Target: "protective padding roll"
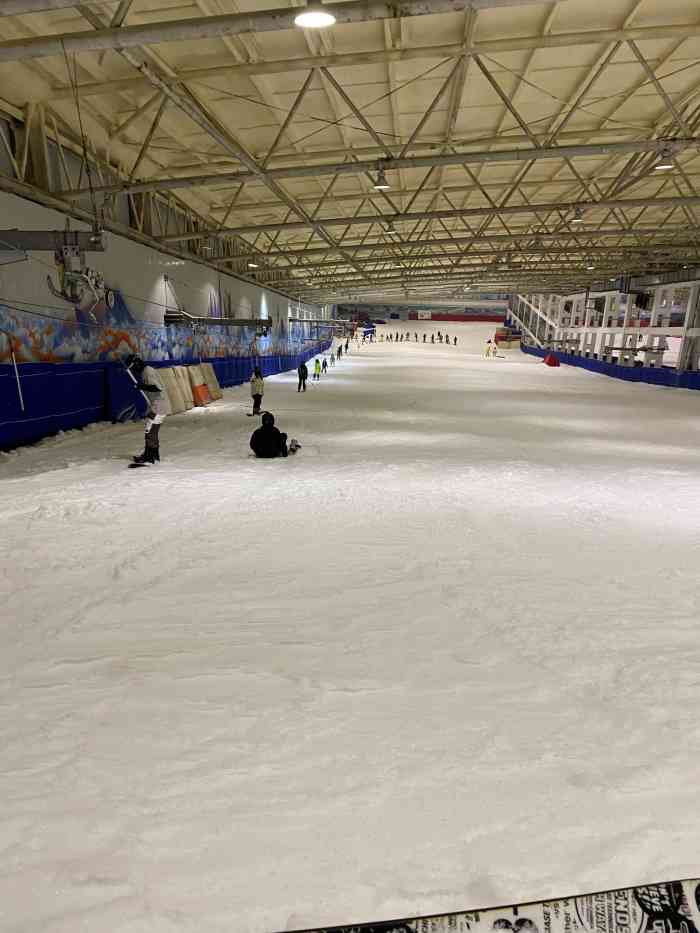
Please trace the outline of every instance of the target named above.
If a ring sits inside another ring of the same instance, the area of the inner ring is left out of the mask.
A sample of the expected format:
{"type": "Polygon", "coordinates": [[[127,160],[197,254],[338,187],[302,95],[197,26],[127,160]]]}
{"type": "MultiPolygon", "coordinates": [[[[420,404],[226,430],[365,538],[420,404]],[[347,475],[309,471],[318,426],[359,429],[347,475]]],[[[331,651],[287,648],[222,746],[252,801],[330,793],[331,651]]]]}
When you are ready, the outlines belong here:
{"type": "Polygon", "coordinates": [[[187,368],[188,373],[192,390],[192,394],[195,406],[201,407],[211,403],[211,398],[201,365],[196,364],[187,368]]]}
{"type": "Polygon", "coordinates": [[[186,411],[185,402],[180,384],[175,372],[172,368],[161,368],[159,372],[168,395],[170,403],[171,410],[173,414],[180,413],[186,411]]]}
{"type": "Polygon", "coordinates": [[[214,370],[212,364],[207,362],[200,365],[203,372],[212,400],[217,400],[224,397],[214,370]]]}
{"type": "Polygon", "coordinates": [[[192,390],[188,373],[186,367],[182,366],[175,367],[172,367],[179,382],[185,406],[185,410],[191,410],[194,406],[194,402],[192,394],[192,390]]]}

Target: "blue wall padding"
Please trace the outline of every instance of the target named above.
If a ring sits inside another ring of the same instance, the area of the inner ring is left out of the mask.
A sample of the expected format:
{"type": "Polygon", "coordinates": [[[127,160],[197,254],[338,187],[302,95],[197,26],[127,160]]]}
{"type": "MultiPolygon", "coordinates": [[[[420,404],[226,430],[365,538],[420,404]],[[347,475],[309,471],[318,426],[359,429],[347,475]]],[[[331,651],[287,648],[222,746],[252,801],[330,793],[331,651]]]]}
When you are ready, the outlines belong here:
{"type": "MultiPolygon", "coordinates": [[[[147,404],[119,362],[97,363],[27,363],[18,365],[25,410],[21,409],[14,370],[11,365],[0,365],[0,449],[8,450],[63,431],[79,428],[100,420],[117,421],[144,416],[147,404]]],[[[295,369],[299,364],[327,350],[332,345],[330,341],[298,354],[257,358],[247,357],[215,358],[211,360],[221,387],[229,387],[249,381],[254,366],[259,364],[264,376],[295,369]]],[[[151,363],[163,367],[178,365],[177,361],[151,363]]]]}
{"type": "MultiPolygon", "coordinates": [[[[663,367],[626,367],[616,364],[556,351],[556,355],[562,364],[572,365],[588,371],[631,382],[639,382],[668,387],[700,390],[700,372],[680,372],[674,369],[663,367]]],[[[543,358],[551,351],[523,345],[521,349],[525,353],[543,358]]]]}

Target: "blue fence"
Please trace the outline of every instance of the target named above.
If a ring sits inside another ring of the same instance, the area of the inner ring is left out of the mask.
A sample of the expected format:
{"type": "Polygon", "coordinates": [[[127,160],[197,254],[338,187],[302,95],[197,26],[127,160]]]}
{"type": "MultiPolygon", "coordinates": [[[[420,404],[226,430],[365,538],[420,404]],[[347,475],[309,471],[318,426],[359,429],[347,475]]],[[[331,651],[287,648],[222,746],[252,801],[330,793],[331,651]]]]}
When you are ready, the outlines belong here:
{"type": "MultiPolygon", "coordinates": [[[[26,363],[18,366],[24,405],[22,412],[13,366],[0,364],[0,450],[8,450],[60,432],[80,428],[97,421],[119,421],[126,417],[142,416],[145,412],[145,399],[134,390],[133,383],[119,362],[63,364],[26,363]]],[[[296,369],[300,362],[305,361],[328,349],[332,342],[326,341],[298,354],[257,357],[214,358],[210,360],[222,388],[238,385],[249,380],[254,366],[258,365],[265,376],[296,369]]],[[[172,363],[151,363],[155,366],[172,366],[172,363]]]]}
{"type": "Polygon", "coordinates": [[[638,382],[667,387],[700,390],[700,373],[694,372],[680,372],[674,369],[662,367],[626,367],[616,364],[590,358],[522,345],[522,352],[542,358],[553,351],[562,364],[571,365],[599,374],[631,382],[638,382]]]}

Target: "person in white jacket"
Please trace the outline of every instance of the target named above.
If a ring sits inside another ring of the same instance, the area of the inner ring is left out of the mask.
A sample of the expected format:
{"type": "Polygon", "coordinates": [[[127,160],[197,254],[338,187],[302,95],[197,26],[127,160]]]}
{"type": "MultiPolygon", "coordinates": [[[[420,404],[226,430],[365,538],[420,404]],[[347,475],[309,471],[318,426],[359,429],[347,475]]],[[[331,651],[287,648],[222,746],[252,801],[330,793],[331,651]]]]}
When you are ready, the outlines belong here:
{"type": "Polygon", "coordinates": [[[146,415],[145,436],[145,444],[143,453],[133,457],[133,463],[138,465],[153,464],[160,461],[159,434],[160,426],[164,420],[171,412],[171,408],[169,398],[162,380],[156,368],[146,365],[142,359],[135,355],[130,355],[125,362],[126,368],[130,371],[136,388],[141,391],[148,402],[148,410],[146,415]]]}
{"type": "Polygon", "coordinates": [[[264,393],[264,382],[262,374],[259,367],[255,367],[250,383],[251,391],[251,396],[253,400],[253,415],[260,414],[261,404],[264,393]]]}

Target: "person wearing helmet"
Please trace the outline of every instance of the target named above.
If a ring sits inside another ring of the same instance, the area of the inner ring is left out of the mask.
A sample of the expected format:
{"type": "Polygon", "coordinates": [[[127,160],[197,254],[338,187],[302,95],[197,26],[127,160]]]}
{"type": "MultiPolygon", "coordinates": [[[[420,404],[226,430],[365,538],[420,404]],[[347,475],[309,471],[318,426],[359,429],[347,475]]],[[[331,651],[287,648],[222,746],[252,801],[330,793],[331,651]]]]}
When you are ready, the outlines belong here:
{"type": "Polygon", "coordinates": [[[135,388],[142,392],[148,403],[145,430],[145,444],[143,453],[133,457],[134,465],[153,464],[160,461],[159,434],[160,426],[164,420],[171,412],[170,402],[162,380],[156,368],[147,365],[138,355],[130,355],[124,362],[134,381],[135,388]]]}
{"type": "Polygon", "coordinates": [[[292,439],[288,451],[287,444],[287,434],[279,431],[275,426],[274,416],[269,412],[263,412],[261,427],[254,431],[250,439],[250,447],[258,458],[270,459],[280,457],[287,457],[289,453],[295,453],[300,446],[296,440],[292,439]]]}

